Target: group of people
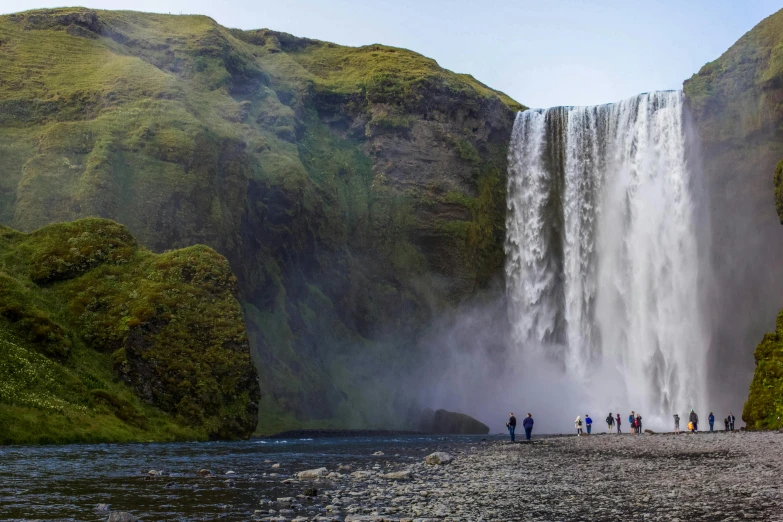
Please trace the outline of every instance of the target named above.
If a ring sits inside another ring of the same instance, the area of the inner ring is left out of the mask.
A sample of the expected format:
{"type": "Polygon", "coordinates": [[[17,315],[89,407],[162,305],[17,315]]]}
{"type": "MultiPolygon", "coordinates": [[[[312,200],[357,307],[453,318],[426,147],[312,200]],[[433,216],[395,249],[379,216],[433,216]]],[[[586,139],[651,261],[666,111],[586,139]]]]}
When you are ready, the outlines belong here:
{"type": "MultiPolygon", "coordinates": [[[[606,418],[607,429],[607,433],[611,434],[615,429],[618,434],[622,433],[621,427],[622,421],[619,412],[615,417],[611,411],[606,418]]],[[[633,434],[642,434],[642,416],[634,411],[632,411],[628,417],[628,422],[633,434]]]]}
{"type": "MultiPolygon", "coordinates": [[[[590,435],[593,422],[592,418],[587,413],[584,418],[577,416],[574,423],[578,436],[585,434],[590,435]]],[[[607,433],[611,434],[616,428],[616,433],[621,434],[621,416],[618,412],[615,417],[611,411],[605,419],[607,426],[607,433]]],[[[642,416],[633,410],[627,419],[634,435],[642,434],[642,416]]],[[[692,408],[688,418],[688,430],[695,434],[698,430],[699,417],[692,408]]],[[[531,414],[529,412],[522,422],[525,432],[526,440],[530,440],[534,421],[531,414]]],[[[511,441],[515,442],[515,429],[518,421],[512,411],[506,425],[510,433],[511,441]]],[[[724,421],[725,431],[734,431],[735,417],[731,411],[724,421]]],[[[678,414],[674,414],[674,434],[680,434],[680,418],[678,414]]],[[[714,416],[711,411],[708,418],[710,432],[714,431],[714,416]]]]}
{"type": "MultiPolygon", "coordinates": [[[[698,430],[698,424],[699,420],[698,416],[692,408],[689,415],[688,430],[695,434],[698,430]]],[[[731,411],[728,416],[729,417],[724,418],[724,427],[725,431],[734,431],[735,423],[736,418],[731,411]]],[[[715,418],[713,412],[710,412],[708,419],[709,427],[709,431],[713,433],[715,418]]],[[[678,414],[674,414],[675,434],[680,434],[680,429],[679,424],[680,418],[678,414]]]]}
{"type": "MultiPolygon", "coordinates": [[[[523,420],[522,424],[525,431],[526,440],[531,440],[532,432],[534,421],[531,414],[527,412],[527,416],[523,420]]],[[[509,431],[511,440],[513,443],[515,440],[515,430],[517,423],[516,417],[511,411],[509,419],[506,425],[509,431]]]]}

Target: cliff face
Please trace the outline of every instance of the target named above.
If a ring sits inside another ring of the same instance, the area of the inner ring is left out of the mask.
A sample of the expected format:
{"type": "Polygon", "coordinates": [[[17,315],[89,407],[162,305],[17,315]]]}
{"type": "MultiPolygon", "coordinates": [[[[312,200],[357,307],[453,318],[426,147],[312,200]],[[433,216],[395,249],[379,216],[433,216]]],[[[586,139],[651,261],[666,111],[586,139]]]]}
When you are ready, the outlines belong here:
{"type": "Polygon", "coordinates": [[[224,257],[201,245],[156,255],[140,247],[126,228],[108,220],[87,219],[49,226],[28,234],[0,227],[0,420],[0,443],[114,441],[244,437],[254,432],[258,416],[259,389],[239,304],[234,296],[238,285],[224,257]]]}
{"type": "MultiPolygon", "coordinates": [[[[265,30],[247,31],[225,29],[206,17],[63,9],[0,16],[0,222],[27,231],[54,222],[88,216],[108,217],[126,225],[142,244],[157,252],[202,243],[227,257],[239,280],[240,298],[264,393],[262,431],[335,419],[341,424],[389,424],[387,412],[374,407],[390,399],[374,393],[417,360],[414,339],[431,315],[479,293],[502,275],[505,202],[506,148],[518,104],[467,76],[444,71],[434,61],[406,50],[377,45],[349,48],[265,30]]],[[[156,327],[138,335],[138,347],[156,327]]],[[[122,362],[129,379],[138,370],[122,362]]]]}
{"type": "Polygon", "coordinates": [[[711,219],[710,241],[716,289],[710,300],[713,315],[712,362],[711,374],[716,376],[711,394],[713,401],[731,409],[731,397],[744,396],[753,371],[751,352],[745,348],[754,345],[773,322],[781,303],[783,292],[783,230],[775,213],[774,195],[781,192],[772,185],[775,167],[783,154],[783,13],[779,12],[758,24],[717,60],[707,64],[683,86],[701,143],[704,175],[711,219]]]}

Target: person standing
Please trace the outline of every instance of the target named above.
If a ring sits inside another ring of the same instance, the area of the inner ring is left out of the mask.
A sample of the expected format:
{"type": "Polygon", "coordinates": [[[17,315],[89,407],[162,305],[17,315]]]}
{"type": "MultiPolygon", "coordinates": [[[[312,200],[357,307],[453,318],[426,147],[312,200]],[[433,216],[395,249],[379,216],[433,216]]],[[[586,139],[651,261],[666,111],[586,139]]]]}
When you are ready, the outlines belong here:
{"type": "Polygon", "coordinates": [[[709,426],[710,430],[710,432],[713,432],[714,422],[715,418],[713,412],[710,412],[708,419],[709,426]]]}
{"type": "Polygon", "coordinates": [[[635,413],[636,412],[632,411],[628,418],[629,424],[629,430],[631,430],[631,433],[636,434],[635,429],[635,413]]]}
{"type": "Polygon", "coordinates": [[[698,431],[698,416],[692,408],[689,415],[689,422],[693,425],[692,429],[692,433],[694,433],[698,431]]]}
{"type": "Polygon", "coordinates": [[[523,427],[525,431],[526,438],[527,442],[531,440],[531,437],[534,421],[531,414],[528,412],[526,417],[523,421],[523,427]]]}
{"type": "Polygon", "coordinates": [[[726,418],[724,419],[725,431],[729,431],[729,422],[728,418],[726,418]]]}
{"type": "Polygon", "coordinates": [[[680,418],[678,414],[674,414],[674,432],[676,435],[680,434],[680,427],[679,422],[680,424],[680,418]]]}
{"type": "Polygon", "coordinates": [[[729,429],[730,431],[734,431],[735,420],[735,416],[730,412],[728,417],[729,425],[729,429]]]}
{"type": "Polygon", "coordinates": [[[587,431],[587,435],[591,435],[591,429],[593,421],[592,420],[589,415],[590,414],[586,414],[585,417],[585,423],[587,431]]]}
{"type": "Polygon", "coordinates": [[[606,422],[608,427],[607,434],[611,434],[613,430],[612,429],[615,422],[613,414],[610,412],[606,419],[606,422]]]}
{"type": "Polygon", "coordinates": [[[637,434],[641,435],[642,433],[642,418],[640,414],[637,414],[636,419],[636,426],[637,434]]]}
{"type": "Polygon", "coordinates": [[[621,417],[619,413],[618,413],[616,417],[616,421],[617,431],[618,434],[621,434],[621,417]]]}
{"type": "Polygon", "coordinates": [[[510,435],[511,442],[515,442],[515,429],[517,422],[516,417],[515,417],[513,412],[511,412],[510,415],[509,419],[506,425],[509,431],[510,435]]]}
{"type": "Polygon", "coordinates": [[[577,435],[579,436],[583,433],[582,426],[583,425],[582,421],[581,416],[577,416],[575,420],[575,424],[574,425],[577,431],[577,435]]]}

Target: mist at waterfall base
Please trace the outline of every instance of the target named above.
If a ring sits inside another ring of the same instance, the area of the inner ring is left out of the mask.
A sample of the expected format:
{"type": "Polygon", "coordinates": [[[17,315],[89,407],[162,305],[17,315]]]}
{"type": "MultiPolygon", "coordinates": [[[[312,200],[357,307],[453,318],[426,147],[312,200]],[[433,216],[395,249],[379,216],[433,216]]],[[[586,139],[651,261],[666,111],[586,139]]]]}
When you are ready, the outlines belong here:
{"type": "Polygon", "coordinates": [[[492,302],[463,307],[455,316],[443,319],[424,341],[433,349],[433,378],[425,387],[426,401],[476,416],[496,431],[502,431],[509,412],[534,414],[538,433],[572,432],[575,416],[590,414],[600,432],[608,413],[620,413],[624,432],[628,431],[627,417],[632,410],[642,414],[644,427],[657,431],[671,430],[673,413],[685,418],[693,407],[705,423],[708,412],[731,408],[728,398],[708,397],[708,364],[711,328],[707,301],[712,284],[709,226],[697,147],[690,131],[681,91],[647,93],[615,104],[591,107],[562,107],[518,113],[509,152],[505,296],[492,302]]]}

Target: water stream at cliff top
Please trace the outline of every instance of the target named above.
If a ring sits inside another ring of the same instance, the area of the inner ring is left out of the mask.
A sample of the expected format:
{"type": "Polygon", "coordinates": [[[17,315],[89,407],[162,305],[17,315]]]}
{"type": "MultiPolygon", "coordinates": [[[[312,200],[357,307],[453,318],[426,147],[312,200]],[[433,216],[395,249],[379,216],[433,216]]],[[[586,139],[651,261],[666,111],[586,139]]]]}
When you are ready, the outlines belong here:
{"type": "Polygon", "coordinates": [[[507,292],[515,349],[522,354],[543,356],[586,393],[586,403],[604,411],[615,405],[642,412],[646,419],[669,427],[672,413],[685,413],[704,404],[706,355],[709,341],[700,304],[700,263],[695,202],[699,194],[687,158],[682,92],[651,92],[614,104],[590,107],[562,107],[518,113],[510,145],[506,253],[507,292]]]}

